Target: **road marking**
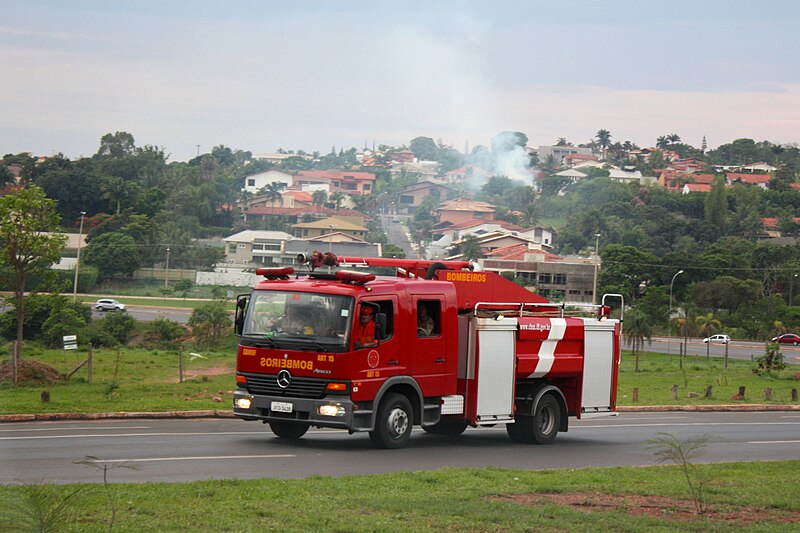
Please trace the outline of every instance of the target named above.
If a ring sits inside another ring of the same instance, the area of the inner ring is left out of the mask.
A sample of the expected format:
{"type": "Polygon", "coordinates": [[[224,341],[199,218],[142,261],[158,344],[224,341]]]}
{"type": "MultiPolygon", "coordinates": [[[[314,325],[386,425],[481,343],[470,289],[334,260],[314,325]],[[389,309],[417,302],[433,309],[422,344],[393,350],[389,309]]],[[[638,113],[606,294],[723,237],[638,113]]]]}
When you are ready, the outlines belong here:
{"type": "Polygon", "coordinates": [[[585,429],[608,428],[641,427],[660,427],[665,426],[669,427],[686,426],[761,426],[784,425],[800,425],[800,422],[752,422],[748,423],[736,422],[704,422],[702,423],[669,423],[661,424],[657,423],[643,424],[621,424],[595,425],[583,427],[577,426],[570,427],[570,429],[585,429]]]}
{"type": "Polygon", "coordinates": [[[0,433],[17,432],[36,432],[47,431],[78,430],[85,430],[89,429],[98,430],[113,430],[126,429],[130,430],[135,429],[150,429],[152,426],[111,426],[107,427],[87,426],[82,427],[78,426],[73,427],[55,427],[49,428],[23,429],[0,429],[0,433]]]}
{"type": "Polygon", "coordinates": [[[216,460],[239,459],[277,458],[294,458],[297,456],[287,454],[285,455],[244,455],[222,456],[204,456],[182,457],[139,458],[121,459],[97,460],[91,461],[95,463],[134,463],[153,462],[176,461],[199,460],[216,460]]]}
{"type": "Polygon", "coordinates": [[[143,433],[100,434],[66,435],[31,436],[9,437],[0,437],[0,441],[7,440],[35,440],[69,438],[105,438],[128,437],[159,436],[203,436],[226,435],[263,435],[263,432],[258,432],[253,431],[249,432],[193,432],[175,433],[171,432],[143,433]]]}
{"type": "MultiPolygon", "coordinates": [[[[626,421],[637,420],[657,420],[680,419],[685,419],[690,418],[687,416],[657,416],[657,415],[649,417],[628,417],[623,414],[619,414],[619,418],[626,421]]],[[[587,419],[585,420],[581,420],[581,422],[591,422],[593,419],[587,419]]],[[[597,420],[602,420],[601,418],[597,420]]]]}
{"type": "Polygon", "coordinates": [[[800,443],[800,440],[788,440],[786,441],[749,441],[746,443],[751,444],[795,444],[800,443]]]}

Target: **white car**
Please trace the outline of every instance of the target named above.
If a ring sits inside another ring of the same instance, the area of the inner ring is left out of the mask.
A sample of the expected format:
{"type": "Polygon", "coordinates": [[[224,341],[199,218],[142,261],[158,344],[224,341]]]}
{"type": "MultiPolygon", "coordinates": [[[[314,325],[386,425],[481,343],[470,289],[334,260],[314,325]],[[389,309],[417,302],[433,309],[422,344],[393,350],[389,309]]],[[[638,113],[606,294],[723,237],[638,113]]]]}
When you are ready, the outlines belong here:
{"type": "Polygon", "coordinates": [[[119,302],[113,299],[99,299],[95,304],[95,310],[100,311],[123,311],[126,309],[126,305],[119,302]]]}
{"type": "Polygon", "coordinates": [[[717,334],[703,339],[703,343],[713,343],[728,344],[730,341],[730,337],[727,335],[721,334],[717,334]]]}

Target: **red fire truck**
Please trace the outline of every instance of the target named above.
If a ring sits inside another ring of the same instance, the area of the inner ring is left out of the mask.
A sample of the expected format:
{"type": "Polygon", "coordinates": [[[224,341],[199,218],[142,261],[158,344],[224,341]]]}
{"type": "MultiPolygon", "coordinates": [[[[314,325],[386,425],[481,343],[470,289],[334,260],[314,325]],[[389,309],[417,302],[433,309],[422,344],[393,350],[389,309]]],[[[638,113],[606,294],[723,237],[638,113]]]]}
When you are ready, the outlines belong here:
{"type": "Polygon", "coordinates": [[[400,448],[408,442],[414,424],[431,433],[459,435],[469,426],[505,424],[511,440],[522,443],[551,444],[559,431],[568,431],[568,416],[582,418],[615,413],[620,341],[620,320],[610,319],[607,305],[595,306],[590,317],[567,316],[568,305],[551,303],[495,273],[482,271],[470,262],[341,257],[314,252],[300,275],[293,267],[257,269],[256,274],[264,276],[250,295],[238,296],[235,326],[239,339],[233,414],[245,420],[267,422],[278,437],[300,439],[311,426],[344,429],[350,432],[367,432],[377,448],[400,448]],[[363,271],[332,268],[337,266],[394,267],[396,276],[383,276],[363,271]]]}

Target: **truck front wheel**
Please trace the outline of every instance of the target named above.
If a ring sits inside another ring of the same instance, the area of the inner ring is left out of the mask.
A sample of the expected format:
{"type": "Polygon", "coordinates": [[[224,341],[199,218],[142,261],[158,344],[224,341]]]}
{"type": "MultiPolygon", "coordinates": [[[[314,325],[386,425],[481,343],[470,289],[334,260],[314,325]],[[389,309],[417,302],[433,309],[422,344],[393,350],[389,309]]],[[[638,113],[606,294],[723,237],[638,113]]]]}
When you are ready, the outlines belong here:
{"type": "Polygon", "coordinates": [[[375,428],[370,434],[370,438],[374,445],[379,448],[394,449],[403,447],[409,439],[412,431],[413,411],[410,403],[406,396],[395,393],[389,393],[383,400],[378,411],[375,428]]]}
{"type": "Polygon", "coordinates": [[[539,400],[534,409],[533,416],[517,415],[515,424],[507,424],[507,431],[511,439],[516,442],[530,444],[550,444],[555,440],[561,421],[561,410],[555,397],[551,394],[544,394],[539,400]]]}
{"type": "Polygon", "coordinates": [[[277,436],[281,438],[297,440],[302,437],[310,427],[308,425],[295,422],[285,421],[270,421],[269,423],[271,431],[277,436]]]}

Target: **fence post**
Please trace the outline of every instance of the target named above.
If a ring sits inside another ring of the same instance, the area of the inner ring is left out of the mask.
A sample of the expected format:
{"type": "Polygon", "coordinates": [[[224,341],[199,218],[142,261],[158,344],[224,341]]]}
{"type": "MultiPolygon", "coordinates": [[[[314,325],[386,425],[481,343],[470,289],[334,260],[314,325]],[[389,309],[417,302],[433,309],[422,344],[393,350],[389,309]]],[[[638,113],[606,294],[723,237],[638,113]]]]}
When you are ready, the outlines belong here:
{"type": "Polygon", "coordinates": [[[632,401],[635,403],[636,402],[638,402],[639,396],[639,389],[640,388],[637,387],[633,388],[633,397],[632,401]]]}
{"type": "Polygon", "coordinates": [[[712,396],[712,385],[708,385],[705,392],[704,397],[705,398],[711,398],[712,396]]]}
{"type": "Polygon", "coordinates": [[[679,385],[675,384],[671,387],[672,399],[672,400],[677,401],[678,397],[678,386],[679,385]]]}
{"type": "Polygon", "coordinates": [[[179,344],[179,378],[181,384],[183,381],[183,344],[179,344]]]}
{"type": "Polygon", "coordinates": [[[766,401],[771,401],[773,397],[773,389],[769,387],[766,387],[764,391],[766,401]]]}
{"type": "Polygon", "coordinates": [[[791,396],[792,402],[797,402],[798,400],[798,389],[796,388],[792,388],[791,391],[791,396]]]}
{"type": "Polygon", "coordinates": [[[92,367],[93,362],[92,357],[92,344],[90,341],[87,348],[87,370],[88,374],[87,376],[88,384],[92,384],[93,365],[92,367]]]}

